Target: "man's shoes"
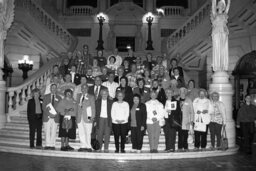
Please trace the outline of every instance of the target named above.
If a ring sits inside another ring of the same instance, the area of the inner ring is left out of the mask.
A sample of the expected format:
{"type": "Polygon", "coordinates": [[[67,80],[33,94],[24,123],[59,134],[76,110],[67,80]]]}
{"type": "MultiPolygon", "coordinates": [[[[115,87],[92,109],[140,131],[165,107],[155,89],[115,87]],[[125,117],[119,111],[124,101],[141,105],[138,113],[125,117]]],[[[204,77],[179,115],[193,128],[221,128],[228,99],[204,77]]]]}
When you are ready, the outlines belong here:
{"type": "Polygon", "coordinates": [[[30,149],[34,149],[35,147],[34,146],[30,146],[30,149]]]}
{"type": "Polygon", "coordinates": [[[50,147],[50,150],[55,150],[55,147],[50,147]]]}
{"type": "Polygon", "coordinates": [[[52,148],[50,146],[46,146],[45,145],[44,150],[50,150],[52,148]]]}
{"type": "Polygon", "coordinates": [[[66,145],[67,151],[74,151],[74,148],[68,145],[67,147],[66,145]]]}
{"type": "Polygon", "coordinates": [[[121,150],[121,153],[125,153],[125,150],[121,150]]]}
{"type": "Polygon", "coordinates": [[[119,153],[119,150],[115,150],[115,153],[119,153]]]}
{"type": "Polygon", "coordinates": [[[42,146],[36,146],[36,149],[42,149],[42,146]]]}
{"type": "Polygon", "coordinates": [[[61,147],[61,149],[59,150],[64,151],[68,151],[67,147],[61,147]]]}
{"type": "Polygon", "coordinates": [[[174,149],[170,149],[166,152],[170,153],[171,152],[175,152],[175,150],[174,149]]]}
{"type": "Polygon", "coordinates": [[[80,148],[79,147],[78,152],[85,152],[86,150],[86,148],[80,148]]]}
{"type": "Polygon", "coordinates": [[[92,152],[92,150],[93,149],[89,148],[85,151],[90,152],[92,152]]]}

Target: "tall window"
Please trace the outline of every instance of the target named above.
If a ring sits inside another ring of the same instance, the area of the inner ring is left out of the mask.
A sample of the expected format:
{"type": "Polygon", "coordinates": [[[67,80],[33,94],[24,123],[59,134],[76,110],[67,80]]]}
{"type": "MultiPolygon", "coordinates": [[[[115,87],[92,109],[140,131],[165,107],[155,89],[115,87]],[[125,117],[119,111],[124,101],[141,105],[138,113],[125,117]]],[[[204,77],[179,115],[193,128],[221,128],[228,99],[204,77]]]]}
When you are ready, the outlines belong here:
{"type": "Polygon", "coordinates": [[[97,7],[97,0],[68,0],[67,3],[67,7],[74,6],[91,6],[95,8],[97,7]]]}
{"type": "Polygon", "coordinates": [[[188,8],[188,0],[157,0],[156,4],[157,8],[159,8],[163,6],[181,6],[185,8],[188,8]]]}

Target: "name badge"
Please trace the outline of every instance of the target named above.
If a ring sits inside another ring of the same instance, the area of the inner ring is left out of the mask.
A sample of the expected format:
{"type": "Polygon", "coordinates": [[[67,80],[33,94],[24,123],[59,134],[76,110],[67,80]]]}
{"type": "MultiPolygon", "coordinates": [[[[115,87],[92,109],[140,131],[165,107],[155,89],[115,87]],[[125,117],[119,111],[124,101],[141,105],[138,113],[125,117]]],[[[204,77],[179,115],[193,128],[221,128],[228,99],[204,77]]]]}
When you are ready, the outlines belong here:
{"type": "Polygon", "coordinates": [[[56,97],[55,100],[55,101],[59,101],[56,97]]]}
{"type": "Polygon", "coordinates": [[[147,93],[146,89],[145,91],[144,89],[144,93],[147,93]]]}
{"type": "Polygon", "coordinates": [[[136,107],[136,111],[139,111],[141,109],[137,108],[136,107]]]}

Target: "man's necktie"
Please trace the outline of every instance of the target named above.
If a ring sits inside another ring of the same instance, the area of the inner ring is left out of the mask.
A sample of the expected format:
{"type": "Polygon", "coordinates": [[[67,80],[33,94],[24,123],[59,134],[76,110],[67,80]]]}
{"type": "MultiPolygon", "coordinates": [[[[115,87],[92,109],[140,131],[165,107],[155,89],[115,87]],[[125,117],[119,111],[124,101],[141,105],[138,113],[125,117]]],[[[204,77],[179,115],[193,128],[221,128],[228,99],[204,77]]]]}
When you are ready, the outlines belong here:
{"type": "Polygon", "coordinates": [[[55,97],[56,96],[52,95],[51,103],[53,107],[54,105],[54,103],[55,97]]]}
{"type": "Polygon", "coordinates": [[[97,100],[98,97],[98,91],[99,87],[97,85],[94,93],[97,100]]]}

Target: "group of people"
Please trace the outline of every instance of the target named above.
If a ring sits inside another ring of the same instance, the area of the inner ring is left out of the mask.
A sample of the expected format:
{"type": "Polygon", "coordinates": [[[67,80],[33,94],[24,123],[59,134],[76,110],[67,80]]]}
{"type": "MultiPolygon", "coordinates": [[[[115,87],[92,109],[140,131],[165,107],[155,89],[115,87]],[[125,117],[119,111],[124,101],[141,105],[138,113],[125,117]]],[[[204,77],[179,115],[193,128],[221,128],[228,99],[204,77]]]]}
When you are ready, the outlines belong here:
{"type": "Polygon", "coordinates": [[[40,89],[33,89],[32,96],[28,103],[28,117],[30,128],[30,147],[35,148],[34,143],[35,131],[37,131],[37,136],[36,147],[42,148],[42,142],[41,133],[43,124],[45,135],[45,145],[44,149],[55,149],[57,126],[59,124],[59,137],[61,137],[61,150],[66,151],[75,150],[69,144],[69,139],[75,139],[77,128],[81,146],[77,151],[86,152],[92,152],[91,139],[97,139],[99,143],[100,147],[99,151],[109,152],[109,146],[110,136],[113,132],[114,137],[116,153],[125,153],[125,144],[130,131],[132,147],[131,152],[141,152],[143,145],[143,136],[148,133],[150,153],[158,153],[159,136],[163,127],[165,138],[166,152],[183,151],[188,151],[188,142],[190,137],[194,143],[194,150],[205,150],[207,145],[207,137],[208,129],[210,130],[211,144],[210,149],[220,149],[221,132],[226,123],[226,113],[224,104],[220,101],[218,92],[213,92],[210,94],[204,89],[195,88],[195,82],[190,79],[186,85],[183,75],[183,71],[182,67],[178,66],[178,61],[174,57],[170,62],[170,68],[164,56],[158,56],[154,62],[151,53],[146,54],[146,61],[141,61],[141,58],[133,56],[132,50],[129,50],[128,56],[124,58],[120,56],[116,52],[108,58],[102,57],[102,52],[98,52],[99,56],[92,58],[88,51],[88,46],[84,45],[83,53],[68,53],[61,66],[54,66],[52,75],[50,75],[44,88],[40,89]],[[178,138],[178,144],[176,148],[176,135],[178,138]]]}

